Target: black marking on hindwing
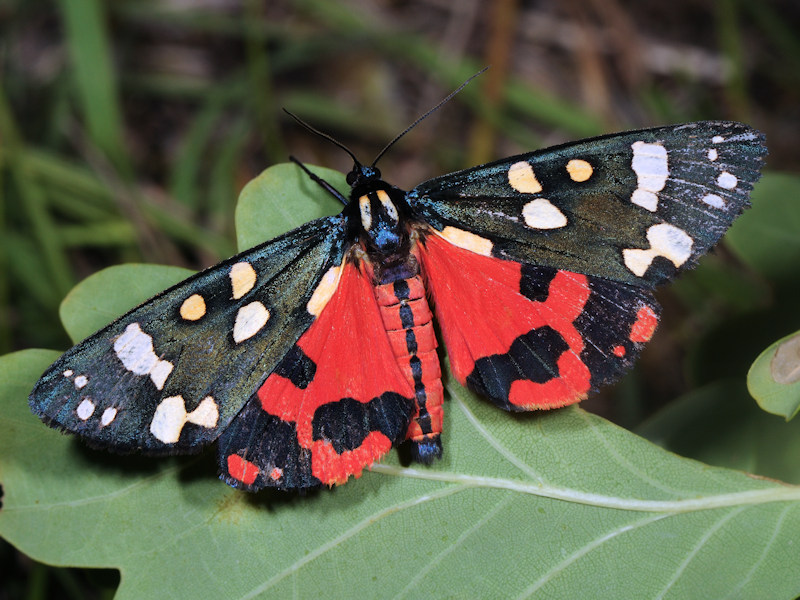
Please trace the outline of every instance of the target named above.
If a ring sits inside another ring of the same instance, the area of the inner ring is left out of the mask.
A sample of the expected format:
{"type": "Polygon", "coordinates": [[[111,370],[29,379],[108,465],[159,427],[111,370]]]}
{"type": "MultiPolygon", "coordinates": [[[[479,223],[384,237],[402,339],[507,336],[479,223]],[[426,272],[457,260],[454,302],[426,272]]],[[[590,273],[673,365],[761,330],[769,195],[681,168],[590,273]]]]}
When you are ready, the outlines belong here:
{"type": "Polygon", "coordinates": [[[398,441],[406,433],[411,415],[411,404],[406,398],[394,392],[387,392],[365,403],[349,398],[344,398],[338,401],[325,404],[316,409],[312,422],[313,439],[329,441],[338,454],[359,448],[369,433],[373,431],[380,432],[393,442],[398,441]]]}
{"type": "Polygon", "coordinates": [[[267,486],[276,486],[282,488],[312,488],[322,486],[321,482],[312,475],[311,452],[298,444],[296,425],[264,411],[257,396],[253,395],[244,408],[220,437],[218,447],[221,476],[230,486],[257,489],[267,486]],[[260,471],[256,479],[251,486],[244,486],[241,482],[227,475],[227,457],[232,454],[236,454],[257,466],[260,471]],[[269,474],[276,467],[282,470],[282,477],[277,481],[270,479],[269,474]]]}
{"type": "Polygon", "coordinates": [[[543,326],[516,338],[507,353],[491,355],[476,360],[474,369],[466,379],[467,384],[470,388],[487,397],[495,404],[507,410],[521,410],[508,402],[511,385],[516,380],[529,380],[536,383],[543,383],[558,376],[557,360],[568,348],[567,343],[557,331],[548,326],[543,326]]]}
{"type": "Polygon", "coordinates": [[[581,359],[587,366],[591,374],[591,388],[595,389],[615,381],[632,366],[644,344],[631,342],[629,338],[632,327],[636,321],[638,309],[646,305],[658,316],[661,310],[652,293],[647,290],[628,285],[589,276],[590,294],[583,311],[573,323],[584,340],[584,349],[581,354],[581,359]],[[613,355],[613,348],[621,345],[625,350],[625,355],[621,357],[613,355]]]}
{"type": "Polygon", "coordinates": [[[542,302],[546,301],[549,295],[549,286],[559,270],[547,267],[540,267],[523,263],[521,268],[520,293],[532,301],[537,302],[542,302]]]}
{"type": "Polygon", "coordinates": [[[274,370],[273,373],[283,377],[287,379],[299,389],[305,389],[313,381],[316,371],[316,363],[304,353],[296,343],[289,351],[274,370]]]}

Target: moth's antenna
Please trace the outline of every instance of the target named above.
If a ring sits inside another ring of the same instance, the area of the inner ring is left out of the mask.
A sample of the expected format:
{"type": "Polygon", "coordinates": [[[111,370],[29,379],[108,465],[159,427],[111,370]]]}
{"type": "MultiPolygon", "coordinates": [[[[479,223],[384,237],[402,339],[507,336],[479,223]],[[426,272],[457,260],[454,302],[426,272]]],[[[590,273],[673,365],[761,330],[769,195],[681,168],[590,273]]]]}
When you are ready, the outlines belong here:
{"type": "Polygon", "coordinates": [[[300,167],[310,179],[319,185],[324,189],[332,196],[346,206],[348,204],[348,200],[330,184],[312,172],[299,160],[295,156],[290,156],[289,159],[300,167]]]}
{"type": "Polygon", "coordinates": [[[355,165],[361,166],[359,162],[352,151],[343,144],[331,136],[315,128],[301,119],[291,112],[284,108],[283,107],[284,112],[296,121],[300,125],[309,131],[325,139],[334,144],[346,152],[352,159],[355,165]]]}
{"type": "Polygon", "coordinates": [[[485,72],[490,66],[486,66],[478,72],[472,75],[457,88],[435,106],[418,118],[409,126],[399,134],[382,149],[374,160],[370,166],[374,168],[381,157],[400,139],[422,121],[450,100],[475,78],[485,72]]]}

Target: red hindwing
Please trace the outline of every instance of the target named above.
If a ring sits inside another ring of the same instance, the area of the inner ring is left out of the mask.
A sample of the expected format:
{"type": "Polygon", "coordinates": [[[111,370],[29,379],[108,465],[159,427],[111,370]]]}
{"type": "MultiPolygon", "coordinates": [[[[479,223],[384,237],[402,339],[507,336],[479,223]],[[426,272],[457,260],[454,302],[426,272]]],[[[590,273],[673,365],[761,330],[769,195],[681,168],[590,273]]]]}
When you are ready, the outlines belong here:
{"type": "Polygon", "coordinates": [[[456,246],[437,235],[430,235],[420,246],[419,256],[426,282],[431,293],[453,371],[459,381],[474,389],[505,409],[524,410],[564,406],[585,399],[590,390],[616,379],[629,367],[657,324],[657,305],[648,290],[567,271],[529,265],[482,255],[456,246]]]}
{"type": "Polygon", "coordinates": [[[314,482],[331,485],[345,482],[350,475],[360,476],[362,470],[387,452],[395,442],[404,439],[413,408],[413,389],[397,365],[370,282],[353,263],[346,262],[335,292],[317,319],[301,337],[287,357],[266,380],[237,419],[243,420],[238,429],[240,434],[224,441],[223,468],[234,481],[249,487],[276,485],[280,487],[310,487],[314,482]],[[258,431],[246,423],[264,423],[258,431]]]}
{"type": "MultiPolygon", "coordinates": [[[[431,293],[454,374],[462,384],[475,372],[477,360],[495,355],[508,355],[515,343],[530,332],[556,332],[556,336],[539,336],[539,345],[513,361],[516,378],[508,383],[510,387],[506,398],[489,393],[493,400],[508,404],[511,409],[549,408],[567,405],[585,398],[590,388],[590,371],[580,357],[585,342],[573,323],[583,310],[590,292],[586,276],[560,270],[550,284],[549,295],[542,301],[532,301],[520,292],[522,274],[520,263],[480,255],[453,245],[436,235],[427,238],[420,251],[422,266],[431,293]],[[556,343],[548,345],[551,337],[556,343]]],[[[497,387],[491,382],[484,382],[488,392],[497,387]]]]}

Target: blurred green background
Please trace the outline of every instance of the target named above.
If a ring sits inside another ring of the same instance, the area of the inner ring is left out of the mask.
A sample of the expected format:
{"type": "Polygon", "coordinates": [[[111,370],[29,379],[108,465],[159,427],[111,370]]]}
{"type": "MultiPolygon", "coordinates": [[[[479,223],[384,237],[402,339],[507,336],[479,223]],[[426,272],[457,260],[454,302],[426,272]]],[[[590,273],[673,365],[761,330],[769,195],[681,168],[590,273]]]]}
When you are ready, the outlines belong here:
{"type": "MultiPolygon", "coordinates": [[[[572,139],[626,129],[709,118],[743,120],[767,133],[770,171],[800,172],[800,2],[570,0],[559,2],[481,1],[237,0],[0,1],[0,354],[27,347],[64,348],[70,344],[58,318],[58,304],[75,283],[104,266],[125,262],[151,262],[202,268],[234,253],[233,210],[240,189],[266,167],[294,155],[306,162],[349,170],[347,155],[301,129],[280,110],[285,107],[345,143],[367,162],[398,132],[486,64],[492,68],[394,147],[381,163],[385,178],[404,188],[441,173],[572,139]]],[[[666,308],[663,323],[640,368],[615,389],[586,405],[631,428],[669,401],[697,385],[730,376],[743,378],[748,365],[769,342],[800,328],[798,265],[775,277],[753,268],[740,254],[723,249],[658,296],[666,308]]],[[[113,593],[114,576],[44,568],[0,544],[0,598],[99,597],[113,593]]],[[[798,180],[794,175],[770,186],[771,198],[797,205],[798,180]]]]}

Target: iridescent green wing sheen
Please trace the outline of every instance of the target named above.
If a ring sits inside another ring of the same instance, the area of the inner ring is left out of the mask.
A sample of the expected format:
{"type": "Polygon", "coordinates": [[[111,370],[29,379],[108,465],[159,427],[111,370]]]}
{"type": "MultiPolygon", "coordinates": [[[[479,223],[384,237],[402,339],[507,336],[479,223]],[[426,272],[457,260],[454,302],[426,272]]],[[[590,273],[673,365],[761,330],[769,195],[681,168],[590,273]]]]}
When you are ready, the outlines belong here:
{"type": "Polygon", "coordinates": [[[720,238],[748,203],[749,194],[758,178],[766,150],[763,135],[746,125],[730,122],[701,122],[597,137],[525,154],[429,180],[406,195],[412,211],[458,246],[528,264],[567,270],[648,288],[673,276],[676,270],[689,266],[720,238]]]}
{"type": "Polygon", "coordinates": [[[216,439],[314,320],[319,311],[316,307],[328,291],[331,269],[340,265],[347,245],[343,216],[315,220],[198,274],[152,298],[66,352],[46,371],[30,395],[31,407],[48,425],[80,434],[93,445],[122,451],[143,450],[152,453],[191,451],[216,439]]]}

